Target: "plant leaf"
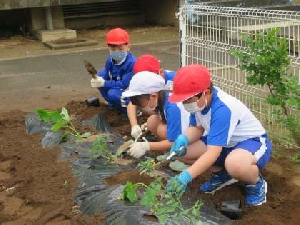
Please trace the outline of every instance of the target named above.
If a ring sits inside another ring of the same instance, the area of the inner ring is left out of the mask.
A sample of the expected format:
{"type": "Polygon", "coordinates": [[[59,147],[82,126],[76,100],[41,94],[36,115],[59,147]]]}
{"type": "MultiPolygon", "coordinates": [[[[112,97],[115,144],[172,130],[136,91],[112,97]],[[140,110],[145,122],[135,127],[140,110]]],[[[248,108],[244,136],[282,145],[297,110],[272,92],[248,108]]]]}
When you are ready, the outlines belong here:
{"type": "Polygon", "coordinates": [[[56,132],[62,128],[60,127],[63,127],[66,123],[66,121],[62,120],[58,121],[51,127],[52,132],[53,131],[54,132],[56,132]]]}
{"type": "Polygon", "coordinates": [[[50,116],[48,112],[46,110],[42,109],[36,109],[36,111],[40,119],[45,122],[49,122],[50,120],[50,116]]]}
{"type": "Polygon", "coordinates": [[[67,109],[64,107],[62,107],[62,110],[60,114],[64,117],[62,118],[68,122],[70,121],[70,119],[67,109]]]}

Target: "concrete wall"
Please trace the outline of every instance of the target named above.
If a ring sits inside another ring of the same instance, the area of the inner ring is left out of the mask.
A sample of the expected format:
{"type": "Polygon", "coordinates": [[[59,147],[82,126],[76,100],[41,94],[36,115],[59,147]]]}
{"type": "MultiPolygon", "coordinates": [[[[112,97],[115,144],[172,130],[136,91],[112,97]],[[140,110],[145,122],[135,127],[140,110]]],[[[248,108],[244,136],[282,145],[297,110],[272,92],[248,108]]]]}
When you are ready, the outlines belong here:
{"type": "MultiPolygon", "coordinates": [[[[41,30],[46,29],[46,17],[45,8],[31,8],[30,11],[30,20],[28,25],[29,27],[29,31],[32,32],[36,30],[41,30]]],[[[63,15],[62,11],[61,6],[53,6],[55,7],[51,7],[52,17],[53,21],[53,25],[54,29],[60,29],[65,28],[65,24],[63,15]]]]}
{"type": "Polygon", "coordinates": [[[91,28],[96,27],[118,26],[131,25],[141,25],[145,24],[145,16],[142,12],[141,14],[122,15],[106,16],[97,17],[83,18],[69,19],[65,20],[65,24],[66,28],[73,29],[91,28]]]}
{"type": "Polygon", "coordinates": [[[114,1],[112,0],[0,0],[0,10],[18,9],[23,8],[42,7],[53,6],[66,5],[70,5],[83,4],[90,3],[101,2],[114,1]]]}
{"type": "Polygon", "coordinates": [[[178,25],[178,21],[175,16],[175,13],[178,12],[179,8],[180,1],[178,0],[141,0],[141,5],[146,17],[146,21],[148,24],[152,24],[169,25],[176,26],[178,25]]]}

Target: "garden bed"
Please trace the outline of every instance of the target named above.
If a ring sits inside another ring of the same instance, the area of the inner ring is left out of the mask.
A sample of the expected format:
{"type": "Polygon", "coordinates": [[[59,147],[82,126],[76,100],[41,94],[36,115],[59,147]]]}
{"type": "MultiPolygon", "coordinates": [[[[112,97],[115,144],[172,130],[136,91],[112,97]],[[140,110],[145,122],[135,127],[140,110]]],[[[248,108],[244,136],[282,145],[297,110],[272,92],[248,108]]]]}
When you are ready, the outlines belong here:
{"type": "MultiPolygon", "coordinates": [[[[0,224],[31,224],[35,223],[42,224],[105,224],[105,214],[100,212],[92,215],[84,215],[79,212],[75,196],[78,182],[72,172],[72,168],[68,162],[61,159],[61,150],[59,146],[44,149],[41,144],[41,134],[28,135],[25,131],[25,117],[29,112],[15,111],[0,114],[0,224]]],[[[238,220],[233,224],[297,224],[300,219],[299,201],[300,197],[300,171],[299,166],[289,158],[297,150],[287,150],[275,145],[275,150],[271,161],[262,173],[268,183],[268,202],[260,207],[246,208],[242,204],[243,214],[242,219],[238,220]]],[[[66,107],[75,120],[75,125],[80,132],[91,131],[90,127],[81,125],[83,121],[91,118],[101,112],[106,115],[106,120],[113,130],[123,136],[130,136],[130,126],[128,121],[123,118],[115,111],[108,110],[104,104],[99,107],[87,107],[84,102],[70,102],[66,107]]],[[[242,184],[236,184],[225,188],[213,195],[201,193],[198,189],[200,184],[209,178],[209,174],[205,173],[204,175],[195,179],[190,185],[184,197],[188,199],[201,199],[208,205],[219,211],[223,201],[238,199],[244,201],[242,184]]],[[[119,179],[125,176],[116,176],[105,179],[107,183],[111,185],[118,183],[125,184],[125,180],[119,179]]],[[[140,179],[136,170],[128,171],[127,177],[132,177],[133,182],[140,179]]],[[[144,122],[146,118],[140,117],[140,122],[144,122]]]]}

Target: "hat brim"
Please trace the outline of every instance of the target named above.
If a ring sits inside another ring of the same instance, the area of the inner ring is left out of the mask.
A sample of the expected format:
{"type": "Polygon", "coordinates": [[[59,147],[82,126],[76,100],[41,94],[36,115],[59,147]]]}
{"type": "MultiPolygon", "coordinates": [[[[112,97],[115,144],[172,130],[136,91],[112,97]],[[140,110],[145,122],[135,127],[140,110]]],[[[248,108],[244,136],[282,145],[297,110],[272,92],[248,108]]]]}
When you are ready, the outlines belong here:
{"type": "Polygon", "coordinates": [[[128,42],[107,42],[108,45],[121,45],[128,44],[128,42]]]}
{"type": "Polygon", "coordinates": [[[194,93],[190,94],[192,93],[186,94],[175,94],[174,92],[170,95],[169,100],[169,102],[175,103],[177,102],[181,102],[187,99],[192,97],[197,94],[198,94],[198,92],[194,93]]]}
{"type": "Polygon", "coordinates": [[[136,96],[144,94],[143,93],[135,91],[128,90],[122,93],[122,97],[131,97],[136,96]]]}

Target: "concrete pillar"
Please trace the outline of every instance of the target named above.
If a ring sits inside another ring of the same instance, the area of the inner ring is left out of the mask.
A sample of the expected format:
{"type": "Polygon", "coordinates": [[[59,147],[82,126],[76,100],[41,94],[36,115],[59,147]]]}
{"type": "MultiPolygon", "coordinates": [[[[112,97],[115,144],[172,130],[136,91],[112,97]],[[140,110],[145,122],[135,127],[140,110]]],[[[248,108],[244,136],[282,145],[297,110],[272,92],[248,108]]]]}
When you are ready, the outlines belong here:
{"type": "Polygon", "coordinates": [[[49,29],[47,30],[59,29],[63,29],[65,28],[65,24],[63,15],[62,8],[61,6],[55,6],[53,7],[41,8],[30,8],[30,28],[31,32],[33,32],[37,30],[42,30],[49,29]]]}
{"type": "Polygon", "coordinates": [[[30,26],[30,30],[32,33],[37,30],[45,29],[46,27],[45,15],[44,8],[30,8],[30,26]]]}
{"type": "Polygon", "coordinates": [[[47,7],[33,8],[30,9],[30,32],[35,35],[35,37],[43,42],[47,42],[62,39],[73,39],[77,38],[77,34],[75,30],[66,29],[61,5],[59,6],[47,7]]]}
{"type": "Polygon", "coordinates": [[[53,23],[52,16],[51,7],[47,7],[45,8],[46,16],[46,20],[47,30],[53,30],[53,23]]]}

